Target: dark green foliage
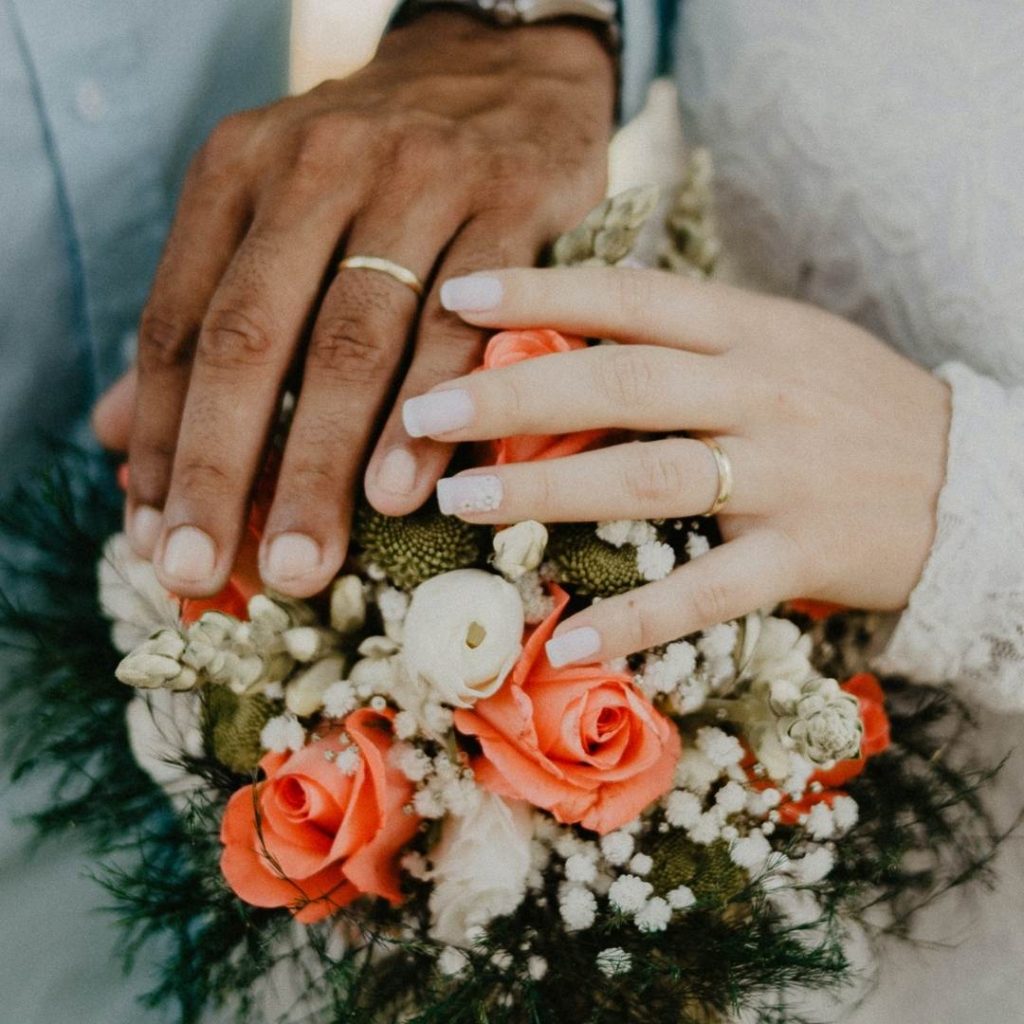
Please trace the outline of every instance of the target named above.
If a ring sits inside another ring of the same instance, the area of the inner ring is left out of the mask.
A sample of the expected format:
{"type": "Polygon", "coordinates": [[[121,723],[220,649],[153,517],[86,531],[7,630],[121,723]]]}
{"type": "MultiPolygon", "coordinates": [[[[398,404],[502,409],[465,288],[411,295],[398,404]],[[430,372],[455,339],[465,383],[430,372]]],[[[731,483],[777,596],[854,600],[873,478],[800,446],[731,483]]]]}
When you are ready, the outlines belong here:
{"type": "Polygon", "coordinates": [[[984,787],[1000,769],[959,766],[956,761],[964,733],[971,728],[970,711],[946,691],[886,680],[887,708],[893,728],[893,747],[868,762],[864,773],[846,787],[862,809],[862,819],[852,834],[837,845],[837,866],[829,880],[838,896],[847,894],[863,910],[865,895],[872,904],[884,904],[891,912],[890,931],[908,937],[915,912],[939,895],[972,879],[990,883],[989,864],[1003,836],[986,810],[982,798],[984,787]]]}
{"type": "MultiPolygon", "coordinates": [[[[180,814],[136,766],[128,749],[123,710],[134,694],[112,675],[117,659],[97,604],[94,566],[104,537],[118,524],[117,495],[107,466],[84,456],[67,457],[53,475],[12,503],[3,515],[3,527],[35,549],[34,590],[2,606],[4,630],[12,651],[0,693],[17,742],[5,752],[16,780],[47,771],[53,784],[50,802],[35,818],[42,838],[73,830],[87,841],[123,929],[126,960],[146,941],[162,952],[161,973],[148,1001],[176,1006],[180,1024],[198,1024],[208,1008],[228,1004],[239,1024],[262,1022],[260,983],[271,970],[294,974],[297,990],[312,994],[279,1018],[289,1024],[617,1024],[708,1024],[742,1007],[766,1024],[801,1024],[787,1005],[791,991],[841,988],[851,977],[842,947],[843,920],[859,920],[865,906],[878,903],[891,910],[891,928],[906,935],[915,910],[938,893],[985,872],[998,838],[978,796],[990,773],[956,767],[957,731],[970,725],[966,710],[938,690],[889,685],[894,746],[847,787],[861,805],[863,820],[837,847],[838,866],[818,892],[824,916],[811,926],[787,927],[718,847],[700,849],[657,838],[650,845],[657,891],[690,884],[699,902],[661,934],[644,935],[630,923],[604,917],[592,929],[567,935],[557,914],[558,877],[548,876],[545,907],[527,900],[514,915],[495,921],[467,970],[452,980],[436,970],[437,947],[421,939],[397,939],[399,916],[383,902],[358,904],[329,924],[297,928],[287,912],[259,910],[242,903],[224,886],[218,867],[220,821],[228,794],[252,779],[250,738],[261,709],[208,708],[208,748],[213,755],[186,764],[208,784],[180,814]],[[596,954],[616,945],[632,954],[630,973],[607,979],[596,967],[596,954]],[[528,972],[528,956],[544,957],[548,971],[536,981],[528,972]],[[330,943],[332,926],[348,937],[343,951],[330,943]]],[[[403,918],[417,918],[422,936],[428,920],[427,886],[412,882],[403,918]]],[[[798,847],[799,829],[788,837],[798,847]]]]}

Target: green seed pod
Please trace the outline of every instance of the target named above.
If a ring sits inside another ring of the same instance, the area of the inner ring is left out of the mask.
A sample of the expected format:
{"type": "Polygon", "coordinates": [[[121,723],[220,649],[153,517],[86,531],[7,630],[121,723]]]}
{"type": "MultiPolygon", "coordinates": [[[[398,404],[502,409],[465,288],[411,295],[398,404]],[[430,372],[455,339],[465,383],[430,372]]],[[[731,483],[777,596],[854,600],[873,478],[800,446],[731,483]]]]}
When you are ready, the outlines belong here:
{"type": "Polygon", "coordinates": [[[265,724],[275,713],[272,703],[262,695],[239,696],[226,686],[214,685],[207,688],[203,704],[203,731],[207,748],[216,760],[232,771],[241,774],[249,774],[255,770],[263,752],[260,742],[260,735],[265,724]]]}
{"type": "Polygon", "coordinates": [[[637,567],[636,547],[627,543],[617,548],[597,537],[594,524],[569,524],[551,527],[546,556],[554,568],[557,581],[570,585],[581,595],[606,597],[626,592],[640,586],[645,582],[637,567]]]}
{"type": "Polygon", "coordinates": [[[380,567],[395,586],[408,590],[427,579],[448,571],[485,564],[491,546],[491,532],[489,528],[471,525],[451,516],[443,516],[434,504],[405,517],[388,517],[377,512],[364,502],[357,511],[353,538],[362,549],[366,560],[380,567]]]}
{"type": "Polygon", "coordinates": [[[629,255],[643,226],[657,205],[659,190],[653,186],[639,186],[608,198],[590,212],[580,225],[560,237],[554,244],[549,262],[555,266],[614,265],[629,255]]]}
{"type": "Polygon", "coordinates": [[[746,873],[730,859],[728,844],[721,840],[705,847],[695,844],[679,832],[658,837],[654,850],[649,851],[654,863],[648,878],[658,894],[663,895],[681,885],[687,885],[701,902],[719,906],[727,904],[747,886],[748,880],[746,873]]]}

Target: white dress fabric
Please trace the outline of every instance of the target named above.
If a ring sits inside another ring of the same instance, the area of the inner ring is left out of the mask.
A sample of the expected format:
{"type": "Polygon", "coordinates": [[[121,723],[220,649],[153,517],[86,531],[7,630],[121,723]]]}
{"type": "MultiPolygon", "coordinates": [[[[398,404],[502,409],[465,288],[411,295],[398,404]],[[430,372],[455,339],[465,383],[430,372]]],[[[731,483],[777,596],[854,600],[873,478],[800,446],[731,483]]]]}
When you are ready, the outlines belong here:
{"type": "MultiPolygon", "coordinates": [[[[709,146],[716,161],[719,212],[729,256],[739,263],[744,283],[820,305],[861,324],[951,384],[953,400],[947,478],[939,501],[937,537],[929,561],[879,665],[923,682],[952,681],[964,695],[986,707],[979,736],[982,755],[992,763],[1024,741],[1024,655],[1024,3],[993,0],[861,0],[856,4],[831,0],[689,0],[681,5],[675,55],[687,136],[709,146]]],[[[1024,837],[1009,838],[998,861],[999,887],[990,896],[947,900],[924,916],[922,936],[938,945],[887,949],[877,990],[849,1019],[861,1024],[1001,1024],[1024,1020],[1024,837]]],[[[1016,754],[1001,775],[993,800],[1006,820],[1024,805],[1024,757],[1016,754]]]]}

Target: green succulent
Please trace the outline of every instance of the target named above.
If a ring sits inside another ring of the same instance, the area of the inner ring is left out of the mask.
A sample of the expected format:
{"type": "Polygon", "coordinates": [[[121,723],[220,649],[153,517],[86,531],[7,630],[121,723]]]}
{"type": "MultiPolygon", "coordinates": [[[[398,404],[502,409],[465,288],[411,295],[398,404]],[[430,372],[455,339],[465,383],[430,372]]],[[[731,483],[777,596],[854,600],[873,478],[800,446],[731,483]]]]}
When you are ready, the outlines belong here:
{"type": "Polygon", "coordinates": [[[728,844],[721,840],[705,847],[694,843],[679,833],[670,833],[659,838],[654,849],[650,853],[654,863],[648,878],[658,894],[663,895],[682,884],[688,886],[702,903],[725,906],[749,884],[745,871],[730,860],[728,844]]]}
{"type": "Polygon", "coordinates": [[[203,704],[203,731],[207,749],[215,759],[232,771],[241,774],[249,774],[255,770],[263,753],[260,741],[260,735],[266,723],[275,713],[273,704],[263,695],[239,696],[226,686],[215,685],[208,687],[203,704]]]}
{"type": "Polygon", "coordinates": [[[569,524],[551,528],[546,557],[554,568],[556,580],[573,587],[582,596],[605,597],[623,593],[640,586],[645,582],[637,567],[636,547],[627,543],[618,548],[598,538],[593,524],[569,524]]]}
{"type": "Polygon", "coordinates": [[[363,550],[366,560],[380,567],[393,584],[403,589],[411,589],[425,580],[444,572],[484,564],[491,549],[491,532],[489,528],[471,525],[451,516],[445,516],[432,504],[408,516],[390,517],[382,515],[363,502],[357,511],[354,529],[354,539],[363,550]]]}

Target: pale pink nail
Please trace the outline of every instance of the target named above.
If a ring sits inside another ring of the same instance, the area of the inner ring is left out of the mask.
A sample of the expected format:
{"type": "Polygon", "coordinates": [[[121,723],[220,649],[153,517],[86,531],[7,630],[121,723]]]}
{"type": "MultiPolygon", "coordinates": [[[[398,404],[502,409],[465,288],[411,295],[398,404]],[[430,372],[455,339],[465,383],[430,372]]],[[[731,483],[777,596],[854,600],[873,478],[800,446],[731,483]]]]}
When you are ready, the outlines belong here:
{"type": "Polygon", "coordinates": [[[557,668],[583,661],[593,658],[601,649],[601,636],[593,627],[580,627],[550,639],[545,646],[546,654],[552,667],[557,668]]]}
{"type": "Polygon", "coordinates": [[[309,536],[299,533],[283,533],[274,538],[268,549],[266,563],[266,573],[269,578],[280,581],[303,577],[316,570],[321,565],[322,553],[320,546],[309,536]]]}
{"type": "Polygon", "coordinates": [[[503,296],[503,287],[500,279],[482,274],[475,274],[467,276],[453,278],[444,282],[440,291],[440,302],[445,309],[455,312],[482,312],[494,309],[500,304],[503,296]]]}
{"type": "Polygon", "coordinates": [[[216,566],[216,549],[212,538],[203,531],[192,526],[181,526],[172,531],[165,544],[162,559],[163,570],[169,576],[187,583],[201,583],[213,576],[216,566]]]}
{"type": "Polygon", "coordinates": [[[501,480],[495,475],[470,475],[439,480],[437,484],[437,495],[440,511],[446,515],[461,515],[496,511],[500,506],[504,495],[501,480]]]}
{"type": "Polygon", "coordinates": [[[468,392],[462,389],[447,389],[426,394],[406,401],[403,406],[403,423],[408,434],[414,438],[440,435],[466,427],[472,422],[475,412],[472,399],[468,392]]]}
{"type": "Polygon", "coordinates": [[[139,505],[130,514],[127,528],[130,542],[136,553],[146,558],[151,558],[162,529],[162,515],[158,509],[144,505],[139,505]]]}
{"type": "Polygon", "coordinates": [[[393,494],[407,494],[412,491],[416,481],[417,471],[417,465],[414,457],[406,448],[396,447],[390,450],[382,460],[377,475],[377,484],[381,489],[393,494]]]}

